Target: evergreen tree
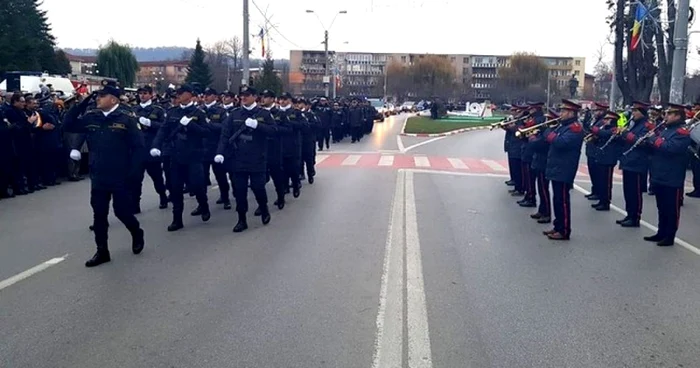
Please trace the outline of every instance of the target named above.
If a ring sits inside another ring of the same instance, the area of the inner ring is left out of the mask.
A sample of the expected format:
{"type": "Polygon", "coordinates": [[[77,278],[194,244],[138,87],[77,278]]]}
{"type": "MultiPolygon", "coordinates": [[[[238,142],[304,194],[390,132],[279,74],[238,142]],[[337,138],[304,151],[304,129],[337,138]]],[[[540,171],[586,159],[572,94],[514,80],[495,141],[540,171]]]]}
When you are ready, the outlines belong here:
{"type": "Polygon", "coordinates": [[[274,61],[269,57],[263,62],[263,69],[259,76],[255,78],[252,82],[252,84],[258,91],[267,90],[273,91],[277,94],[282,93],[282,89],[283,85],[281,78],[275,73],[274,68],[274,61]]]}
{"type": "Polygon", "coordinates": [[[118,79],[122,86],[133,86],[136,79],[136,74],[139,69],[138,63],[130,47],[122,45],[112,40],[106,46],[99,49],[97,55],[97,69],[99,75],[118,79]]]}
{"type": "Polygon", "coordinates": [[[185,80],[187,84],[198,83],[204,88],[210,86],[213,81],[212,74],[209,66],[205,60],[205,53],[202,47],[199,39],[198,39],[188,67],[188,73],[185,80]]]}
{"type": "Polygon", "coordinates": [[[65,52],[59,49],[55,51],[54,56],[54,69],[48,71],[53,74],[63,75],[72,74],[72,68],[69,60],[65,52]]]}
{"type": "Polygon", "coordinates": [[[12,70],[33,71],[45,71],[55,69],[55,62],[54,51],[55,41],[48,23],[46,12],[39,9],[41,0],[5,0],[0,8],[0,72],[12,70]]]}

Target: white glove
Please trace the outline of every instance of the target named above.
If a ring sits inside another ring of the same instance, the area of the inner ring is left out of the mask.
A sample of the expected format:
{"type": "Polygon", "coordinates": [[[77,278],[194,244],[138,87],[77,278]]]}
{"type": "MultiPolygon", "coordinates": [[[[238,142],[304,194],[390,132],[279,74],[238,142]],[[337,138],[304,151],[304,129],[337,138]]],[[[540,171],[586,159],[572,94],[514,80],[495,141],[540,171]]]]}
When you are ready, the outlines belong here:
{"type": "Polygon", "coordinates": [[[76,161],[80,161],[81,159],[81,152],[77,150],[73,149],[72,151],[71,149],[69,156],[72,160],[76,161]]]}
{"type": "Polygon", "coordinates": [[[211,123],[211,120],[208,118],[206,118],[206,122],[209,123],[211,123]]]}
{"type": "Polygon", "coordinates": [[[258,124],[257,120],[249,118],[245,120],[245,125],[250,128],[255,129],[257,128],[258,124]]]}
{"type": "Polygon", "coordinates": [[[224,156],[222,155],[216,155],[214,158],[214,162],[220,164],[222,164],[224,161],[224,156]]]}
{"type": "Polygon", "coordinates": [[[151,120],[147,118],[143,117],[139,117],[139,123],[145,126],[150,127],[151,125],[151,120]]]}
{"type": "Polygon", "coordinates": [[[182,126],[187,126],[190,122],[193,119],[186,116],[183,116],[180,121],[180,124],[184,125],[182,126]]]}
{"type": "Polygon", "coordinates": [[[150,150],[150,155],[153,157],[160,157],[161,155],[161,151],[155,148],[154,148],[150,150]]]}

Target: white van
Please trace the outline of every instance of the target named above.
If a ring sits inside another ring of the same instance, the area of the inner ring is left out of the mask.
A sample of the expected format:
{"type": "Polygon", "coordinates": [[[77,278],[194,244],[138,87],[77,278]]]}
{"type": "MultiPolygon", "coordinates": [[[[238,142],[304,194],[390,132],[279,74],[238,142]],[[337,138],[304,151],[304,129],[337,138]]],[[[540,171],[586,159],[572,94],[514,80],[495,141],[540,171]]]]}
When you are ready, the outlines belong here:
{"type": "MultiPolygon", "coordinates": [[[[20,76],[20,87],[22,92],[36,94],[41,92],[41,85],[47,86],[50,84],[55,92],[62,98],[66,98],[75,95],[75,90],[71,81],[67,78],[59,76],[53,76],[46,74],[42,74],[41,76],[31,75],[24,75],[20,76]]],[[[7,91],[7,81],[2,81],[0,84],[0,91],[7,91]]]]}

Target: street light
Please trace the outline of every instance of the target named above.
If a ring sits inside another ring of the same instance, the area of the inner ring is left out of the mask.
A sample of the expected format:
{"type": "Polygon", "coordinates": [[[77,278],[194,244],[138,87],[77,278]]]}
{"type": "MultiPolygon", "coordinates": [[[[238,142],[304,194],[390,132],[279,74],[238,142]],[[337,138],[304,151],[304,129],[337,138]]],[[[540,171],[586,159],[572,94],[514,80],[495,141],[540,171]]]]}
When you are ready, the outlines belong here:
{"type": "Polygon", "coordinates": [[[330,92],[330,76],[329,72],[330,70],[329,66],[330,62],[328,54],[328,46],[329,48],[328,40],[328,36],[329,30],[333,25],[339,14],[347,14],[347,11],[345,10],[338,11],[335,15],[328,28],[326,28],[322,20],[314,10],[306,10],[306,13],[313,13],[316,17],[322,26],[324,30],[324,40],[323,42],[325,50],[325,68],[324,66],[325,72],[324,80],[325,86],[325,96],[329,98],[330,92]]]}

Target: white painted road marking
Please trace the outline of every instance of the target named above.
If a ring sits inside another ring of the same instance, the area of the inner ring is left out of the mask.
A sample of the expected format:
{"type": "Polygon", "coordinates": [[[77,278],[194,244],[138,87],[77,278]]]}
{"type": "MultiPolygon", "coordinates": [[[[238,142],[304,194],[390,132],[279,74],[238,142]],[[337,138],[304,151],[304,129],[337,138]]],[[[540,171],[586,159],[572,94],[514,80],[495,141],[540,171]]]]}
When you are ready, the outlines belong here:
{"type": "Polygon", "coordinates": [[[320,155],[316,155],[316,164],[320,164],[321,163],[329,157],[329,155],[322,154],[320,155]]]}
{"type": "Polygon", "coordinates": [[[361,155],[349,155],[349,156],[345,158],[341,164],[343,166],[353,166],[357,164],[361,158],[361,155]]]}
{"type": "Polygon", "coordinates": [[[447,158],[448,162],[452,165],[453,168],[458,169],[469,169],[467,165],[461,160],[456,158],[447,158]]]}
{"type": "Polygon", "coordinates": [[[60,263],[66,259],[68,255],[64,255],[63,257],[59,257],[51,259],[47,261],[29,269],[7,279],[0,281],[0,291],[18,282],[28,278],[35,274],[36,274],[49,268],[50,267],[60,263]]]}
{"type": "Polygon", "coordinates": [[[497,171],[503,172],[508,171],[507,169],[497,162],[492,160],[483,160],[481,161],[492,169],[492,170],[497,171]]]}
{"type": "Polygon", "coordinates": [[[424,156],[415,156],[414,159],[414,163],[416,167],[429,167],[431,166],[430,162],[428,158],[424,156]]]}
{"type": "Polygon", "coordinates": [[[398,135],[396,136],[397,142],[397,146],[400,152],[403,153],[406,151],[405,147],[403,143],[400,135],[398,135]]]}
{"type": "Polygon", "coordinates": [[[405,148],[403,151],[404,153],[421,146],[437,141],[438,141],[448,137],[446,136],[442,136],[440,137],[432,138],[427,140],[413,145],[405,148]]]}
{"type": "Polygon", "coordinates": [[[381,156],[379,161],[378,166],[393,166],[394,160],[394,156],[386,155],[385,156],[381,156]]]}

